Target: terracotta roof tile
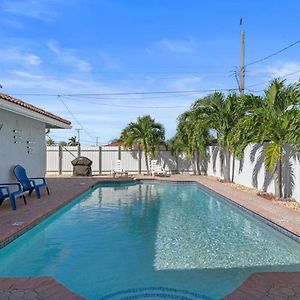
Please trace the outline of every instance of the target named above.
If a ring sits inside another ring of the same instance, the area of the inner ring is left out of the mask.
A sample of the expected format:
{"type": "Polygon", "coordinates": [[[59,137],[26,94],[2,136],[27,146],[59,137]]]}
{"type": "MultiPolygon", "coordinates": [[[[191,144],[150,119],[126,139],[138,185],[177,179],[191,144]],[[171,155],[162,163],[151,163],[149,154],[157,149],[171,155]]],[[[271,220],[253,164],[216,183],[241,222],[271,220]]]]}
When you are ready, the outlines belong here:
{"type": "Polygon", "coordinates": [[[6,100],[7,101],[18,105],[33,111],[48,117],[66,124],[70,126],[71,122],[67,120],[53,114],[42,109],[32,105],[19,99],[13,97],[9,95],[2,93],[0,93],[0,99],[6,100]]]}

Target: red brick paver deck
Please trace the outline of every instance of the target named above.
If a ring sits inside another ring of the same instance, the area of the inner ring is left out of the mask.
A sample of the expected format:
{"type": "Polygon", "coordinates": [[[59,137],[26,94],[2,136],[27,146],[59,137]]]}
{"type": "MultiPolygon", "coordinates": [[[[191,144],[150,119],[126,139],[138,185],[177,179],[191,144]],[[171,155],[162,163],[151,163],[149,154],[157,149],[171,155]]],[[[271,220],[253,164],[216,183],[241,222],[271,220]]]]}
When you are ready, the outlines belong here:
{"type": "Polygon", "coordinates": [[[66,299],[71,300],[85,300],[86,298],[81,297],[72,292],[59,283],[51,277],[19,277],[17,278],[0,278],[0,300],[45,300],[43,299],[52,300],[62,300],[66,299]]]}
{"type": "Polygon", "coordinates": [[[223,298],[223,300],[261,300],[282,300],[286,299],[291,300],[295,300],[300,299],[300,273],[291,272],[289,273],[255,273],[250,276],[239,288],[229,295],[223,298]]]}

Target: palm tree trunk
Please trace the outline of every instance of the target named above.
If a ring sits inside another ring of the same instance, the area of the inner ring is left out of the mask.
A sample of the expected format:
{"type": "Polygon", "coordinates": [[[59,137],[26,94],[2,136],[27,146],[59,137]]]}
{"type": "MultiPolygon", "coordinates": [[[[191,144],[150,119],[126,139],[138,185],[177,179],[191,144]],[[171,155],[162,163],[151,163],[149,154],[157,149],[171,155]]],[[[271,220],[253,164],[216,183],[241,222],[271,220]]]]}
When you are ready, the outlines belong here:
{"type": "Polygon", "coordinates": [[[224,159],[223,161],[224,165],[223,169],[224,175],[224,181],[226,182],[230,182],[230,152],[228,148],[226,147],[224,147],[224,159]]]}
{"type": "Polygon", "coordinates": [[[191,157],[193,170],[193,175],[196,175],[196,168],[197,170],[196,161],[195,154],[193,153],[191,157]]]}
{"type": "Polygon", "coordinates": [[[198,151],[197,150],[196,156],[196,160],[197,174],[200,175],[201,175],[200,160],[200,155],[198,151]]]}
{"type": "Polygon", "coordinates": [[[149,167],[148,154],[149,153],[145,152],[145,161],[147,172],[148,176],[149,174],[149,167]]]}
{"type": "Polygon", "coordinates": [[[179,167],[178,156],[179,155],[175,154],[175,161],[176,165],[175,174],[179,174],[180,172],[179,171],[179,167]]]}
{"type": "Polygon", "coordinates": [[[280,198],[282,197],[282,158],[280,155],[280,158],[277,163],[276,169],[275,188],[275,197],[280,198]]]}
{"type": "Polygon", "coordinates": [[[235,168],[235,155],[233,152],[232,159],[232,173],[231,182],[234,182],[234,178],[235,168]]]}

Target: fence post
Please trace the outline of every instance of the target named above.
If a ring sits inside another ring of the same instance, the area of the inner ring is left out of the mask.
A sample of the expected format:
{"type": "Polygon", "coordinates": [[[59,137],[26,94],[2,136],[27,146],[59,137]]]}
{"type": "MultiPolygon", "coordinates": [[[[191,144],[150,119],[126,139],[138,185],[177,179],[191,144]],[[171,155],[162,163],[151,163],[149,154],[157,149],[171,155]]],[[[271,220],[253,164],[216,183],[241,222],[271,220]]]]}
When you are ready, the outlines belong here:
{"type": "Polygon", "coordinates": [[[142,152],[139,144],[138,151],[138,173],[141,174],[141,168],[142,170],[141,166],[142,154],[142,152]]]}
{"type": "Polygon", "coordinates": [[[81,155],[81,146],[82,145],[78,144],[77,149],[77,157],[80,157],[81,155]]]}
{"type": "Polygon", "coordinates": [[[63,154],[62,147],[63,146],[59,145],[58,152],[58,160],[59,158],[58,166],[58,170],[60,176],[62,173],[62,156],[63,154]]]}
{"type": "Polygon", "coordinates": [[[118,150],[118,160],[121,160],[121,148],[119,145],[118,150]]]}
{"type": "Polygon", "coordinates": [[[103,174],[102,173],[102,148],[103,147],[99,146],[99,152],[98,150],[99,158],[99,175],[103,174]]]}

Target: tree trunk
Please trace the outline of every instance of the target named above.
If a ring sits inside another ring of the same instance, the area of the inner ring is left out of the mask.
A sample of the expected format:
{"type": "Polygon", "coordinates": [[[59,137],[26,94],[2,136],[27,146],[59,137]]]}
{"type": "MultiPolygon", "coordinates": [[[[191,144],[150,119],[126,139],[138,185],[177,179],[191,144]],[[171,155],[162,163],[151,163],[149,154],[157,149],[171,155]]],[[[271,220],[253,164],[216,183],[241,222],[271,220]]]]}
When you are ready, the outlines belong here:
{"type": "Polygon", "coordinates": [[[149,153],[145,152],[145,160],[147,172],[148,176],[149,174],[149,167],[148,154],[149,153]]]}
{"type": "Polygon", "coordinates": [[[224,181],[226,182],[230,182],[230,152],[227,147],[224,147],[224,159],[223,161],[224,165],[223,169],[224,175],[224,181]]]}
{"type": "Polygon", "coordinates": [[[198,151],[196,154],[196,160],[197,174],[200,175],[201,175],[200,160],[200,155],[198,151]]]}
{"type": "Polygon", "coordinates": [[[193,153],[191,158],[192,160],[193,171],[193,175],[196,175],[197,166],[196,165],[196,159],[194,154],[193,153]]]}
{"type": "Polygon", "coordinates": [[[282,197],[282,157],[280,157],[279,162],[278,160],[275,172],[276,177],[275,180],[275,197],[280,198],[282,197]]]}
{"type": "Polygon", "coordinates": [[[176,153],[175,158],[176,167],[175,174],[179,174],[180,172],[179,171],[179,167],[178,156],[176,153]]]}
{"type": "Polygon", "coordinates": [[[233,152],[232,159],[232,173],[231,182],[234,182],[234,178],[235,168],[235,156],[233,152]]]}

